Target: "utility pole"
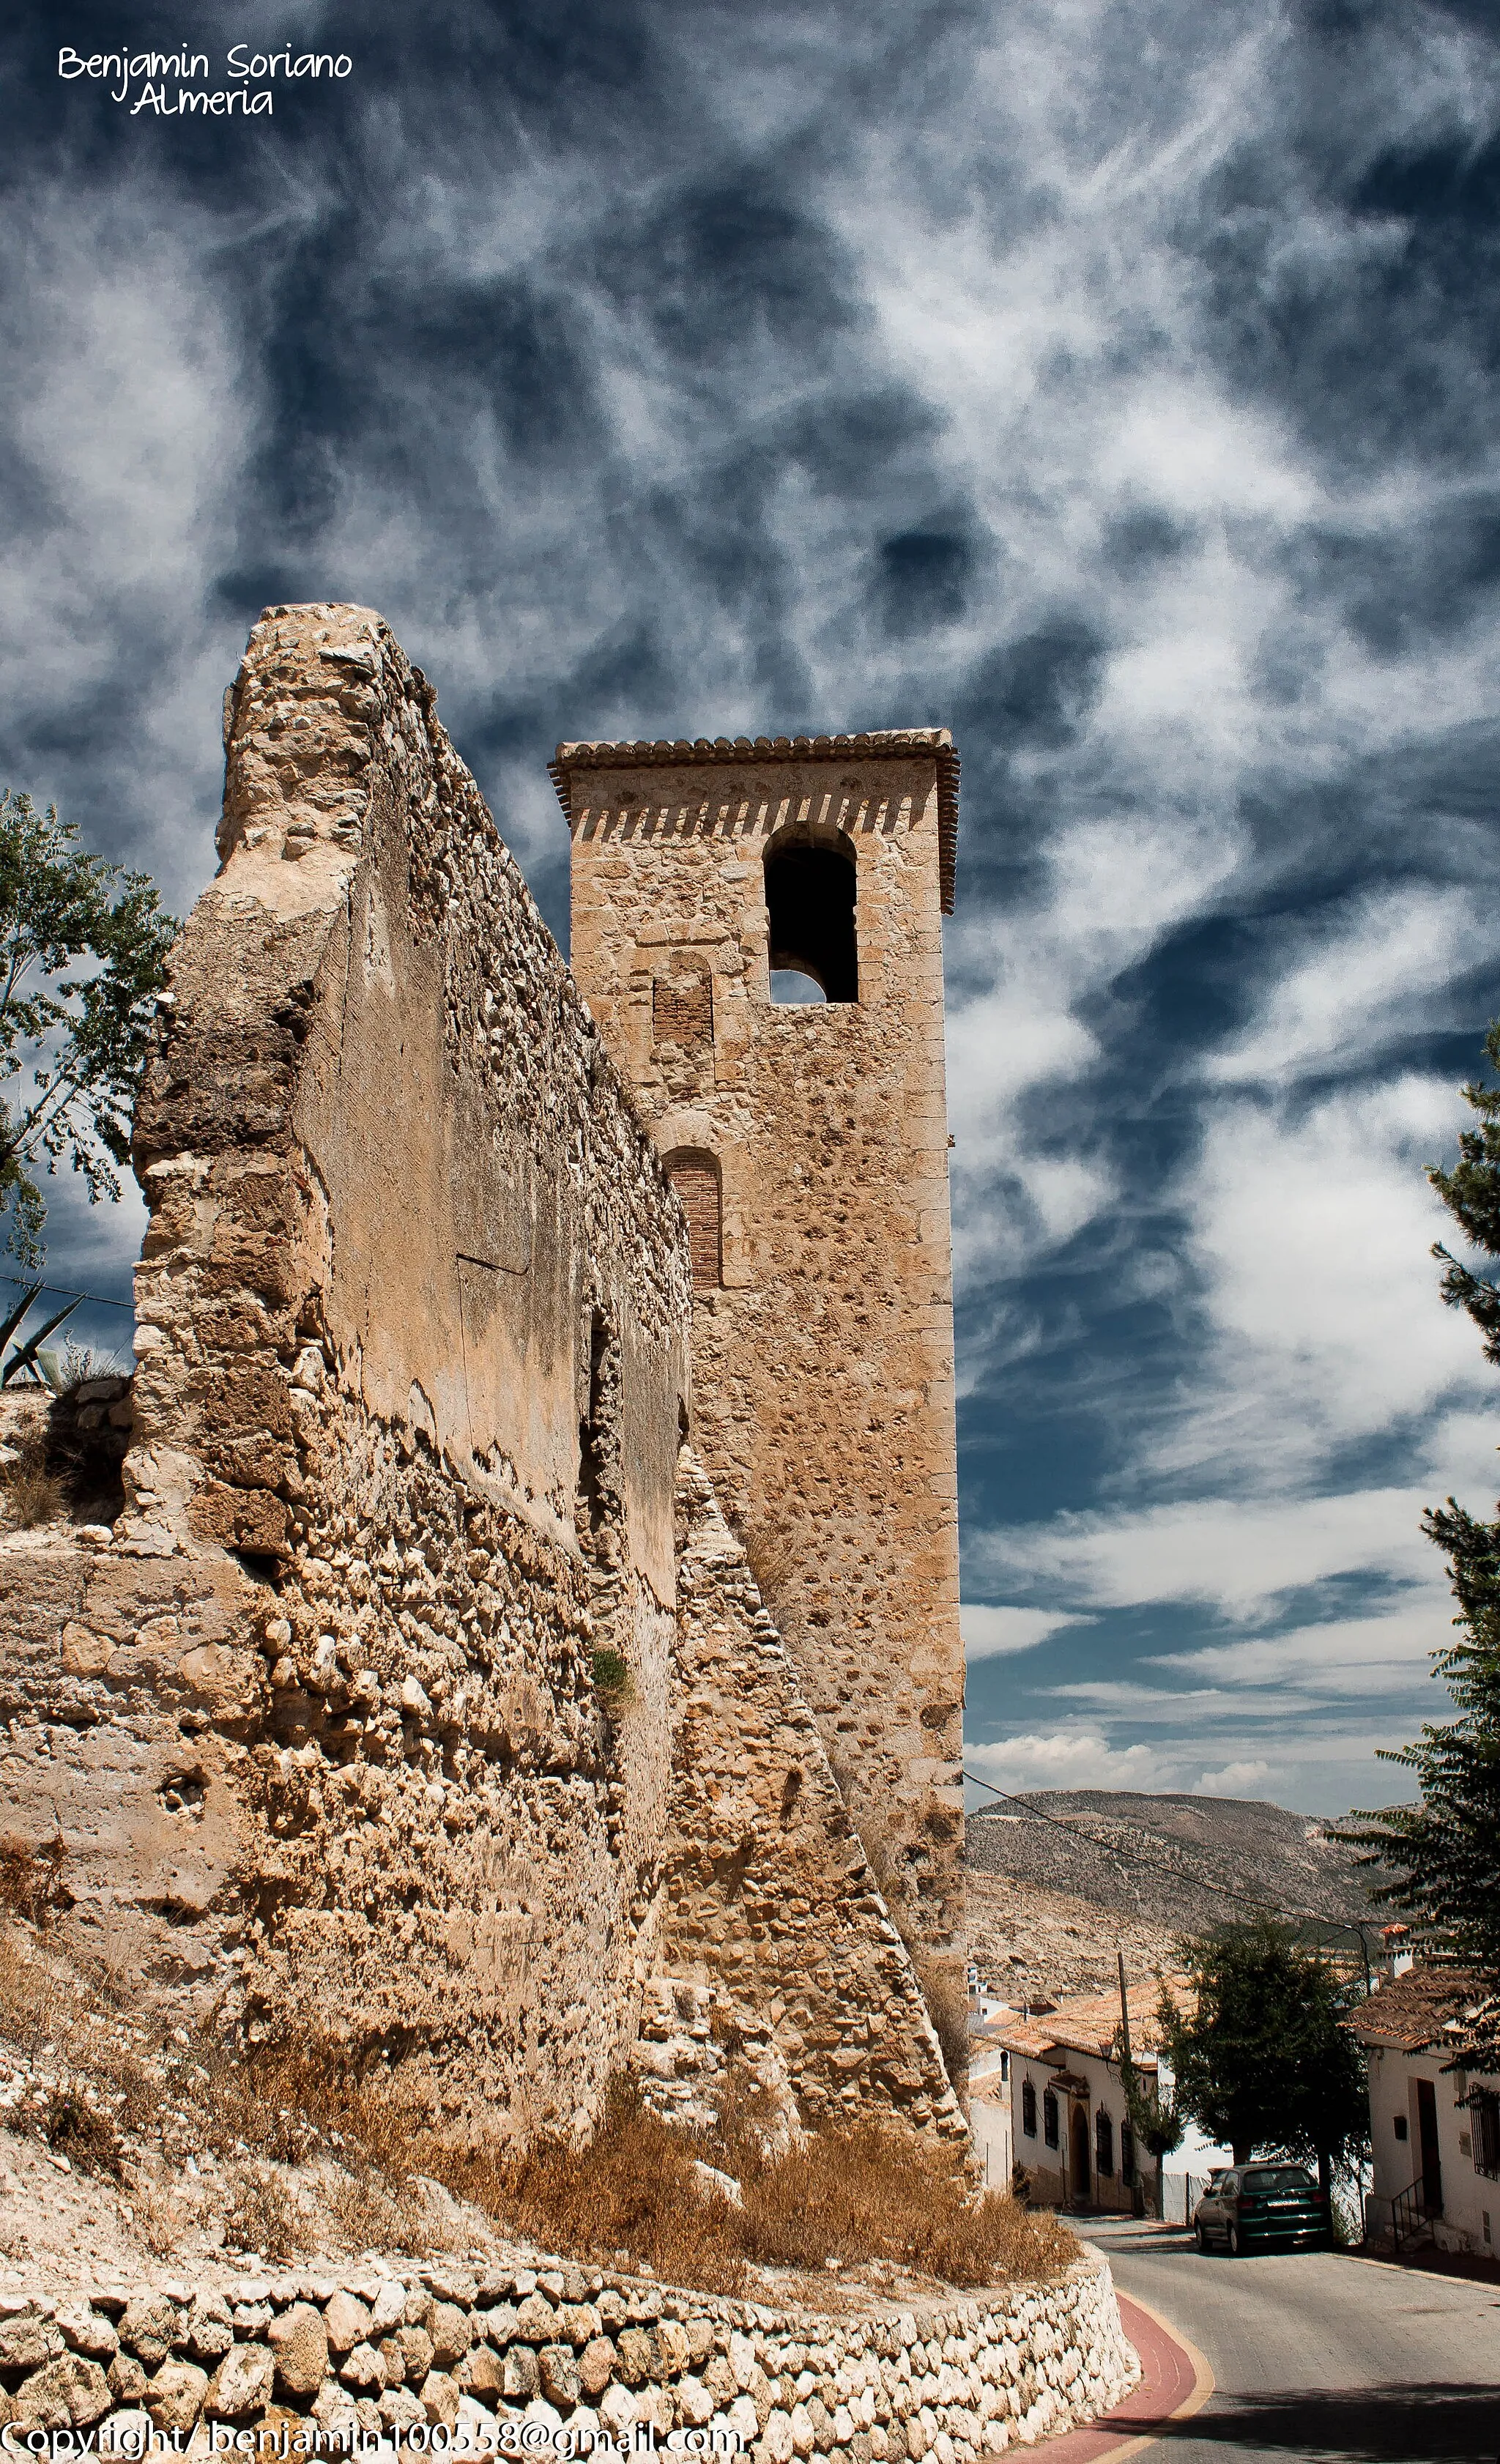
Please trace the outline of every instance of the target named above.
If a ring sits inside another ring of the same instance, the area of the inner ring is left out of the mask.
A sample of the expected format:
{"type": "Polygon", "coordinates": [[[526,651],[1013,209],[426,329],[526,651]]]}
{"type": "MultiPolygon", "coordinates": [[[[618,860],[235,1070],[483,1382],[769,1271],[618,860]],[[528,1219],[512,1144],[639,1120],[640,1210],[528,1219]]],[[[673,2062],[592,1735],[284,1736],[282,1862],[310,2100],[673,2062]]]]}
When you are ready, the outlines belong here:
{"type": "MultiPolygon", "coordinates": [[[[1122,2062],[1122,2080],[1132,2074],[1133,2064],[1126,1973],[1122,1946],[1117,1945],[1116,1956],[1121,2020],[1122,2062]]],[[[1133,2155],[1131,2190],[1133,2217],[1140,2218],[1144,2213],[1144,2193],[1140,2179],[1140,2155],[1136,2148],[1134,2122],[1129,2122],[1133,2155]]]]}

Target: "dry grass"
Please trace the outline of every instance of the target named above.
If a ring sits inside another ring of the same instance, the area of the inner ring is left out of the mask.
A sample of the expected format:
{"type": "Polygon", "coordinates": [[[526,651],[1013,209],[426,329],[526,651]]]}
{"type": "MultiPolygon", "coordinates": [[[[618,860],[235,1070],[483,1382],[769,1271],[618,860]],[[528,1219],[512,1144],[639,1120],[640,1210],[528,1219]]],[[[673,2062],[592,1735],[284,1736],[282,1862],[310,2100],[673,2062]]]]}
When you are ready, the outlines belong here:
{"type": "Polygon", "coordinates": [[[34,1529],[59,1519],[67,1503],[63,1481],[41,1463],[23,1461],[5,1466],[4,1502],[11,1525],[17,1529],[34,1529]]]}
{"type": "Polygon", "coordinates": [[[41,2131],[52,2150],[67,2157],[76,2170],[92,2174],[105,2173],[118,2178],[121,2175],[121,2143],[113,2120],[89,2101],[77,2087],[65,2086],[50,2090],[41,2116],[41,2131]]]}
{"type": "Polygon", "coordinates": [[[1052,2218],[1032,2216],[1009,2197],[993,2192],[977,2199],[950,2158],[926,2148],[908,2134],[869,2128],[816,2136],[782,2157],[766,2157],[753,2132],[701,2151],[741,2182],[743,2206],[706,2189],[694,2168],[695,2145],[645,2109],[629,2085],[615,2085],[597,2138],[585,2149],[544,2142],[511,2163],[428,2147],[424,2168],[509,2226],[564,2254],[600,2260],[645,2260],[663,2277],[729,2293],[743,2288],[747,2263],[823,2271],[830,2259],[853,2266],[879,2259],[960,2286],[1053,2277],[1076,2255],[1076,2243],[1052,2218]]]}
{"type": "Polygon", "coordinates": [[[435,2162],[425,2168],[517,2230],[564,2254],[617,2262],[621,2251],[651,2265],[663,2277],[728,2293],[740,2289],[744,2256],[737,2246],[733,2221],[738,2213],[725,2199],[702,2197],[691,2143],[643,2107],[631,2087],[618,2082],[609,2092],[605,2119],[592,2144],[585,2149],[544,2140],[511,2161],[481,2156],[447,2175],[435,2162]]]}
{"type": "Polygon", "coordinates": [[[1059,2274],[1076,2255],[1076,2242],[1050,2217],[1032,2216],[1008,2196],[989,2191],[977,2199],[950,2161],[929,2151],[911,2136],[867,2125],[845,2132],[816,2135],[774,2163],[740,2159],[744,2210],[732,2211],[742,2255],[761,2263],[818,2268],[830,2259],[855,2264],[876,2258],[959,2285],[975,2286],[1004,2280],[1029,2280],[1059,2274]]]}
{"type": "Polygon", "coordinates": [[[54,1916],[72,1903],[63,1879],[66,1854],[61,1835],[38,1846],[23,1837],[11,1834],[0,1837],[0,1905],[43,1931],[54,1916]]]}
{"type": "Polygon", "coordinates": [[[85,1984],[24,1926],[0,1927],[0,2034],[43,2074],[36,2091],[10,2109],[7,2123],[44,2140],[81,2170],[127,2179],[139,2233],[165,2255],[181,2225],[131,2152],[153,2144],[165,2105],[192,2115],[192,2137],[223,2162],[227,2242],[278,2261],[340,2236],[353,2249],[419,2247],[430,2231],[423,2177],[489,2214],[503,2231],[577,2259],[652,2269],[661,2278],[723,2293],[745,2292],[753,2266],[809,2270],[880,2263],[957,2285],[1049,2279],[1077,2255],[1066,2230],[996,2192],[977,2198],[952,2158],[898,2132],[866,2128],[814,2136],[781,2157],[768,2154],[750,2101],[726,2110],[724,2132],[711,2143],[690,2140],[645,2108],[632,2083],[614,2084],[601,2127],[588,2147],[543,2140],[522,2153],[445,2134],[404,2098],[384,2064],[364,2067],[316,2042],[239,2052],[209,2037],[152,2034],[110,1993],[107,1980],[85,1984]],[[707,2187],[694,2165],[700,2156],[738,2178],[742,2207],[707,2187]]]}
{"type": "MultiPolygon", "coordinates": [[[[607,2263],[647,2264],[664,2278],[727,2293],[743,2291],[750,2264],[807,2269],[882,2261],[959,2285],[1051,2278],[1077,2255],[1073,2238],[1049,2216],[1032,2215],[1005,2194],[976,2196],[952,2160],[903,2134],[868,2128],[816,2136],[780,2159],[766,2156],[750,2123],[701,2148],[643,2106],[631,2083],[614,2084],[600,2131],[586,2148],[544,2139],[518,2156],[492,2145],[462,2145],[427,2125],[384,2079],[371,2080],[333,2055],[308,2048],[259,2054],[240,2064],[222,2055],[203,2102],[211,2143],[269,2162],[293,2162],[315,2146],[339,2158],[340,2181],[319,2199],[353,2247],[398,2247],[420,2228],[409,2186],[423,2174],[514,2232],[562,2255],[607,2263]],[[743,2207],[707,2189],[694,2167],[700,2153],[741,2181],[743,2207]]],[[[274,2254],[269,2220],[244,2245],[274,2254]]],[[[296,2230],[286,2219],[278,2248],[296,2230]]]]}
{"type": "Polygon", "coordinates": [[[239,2166],[229,2174],[227,2185],[229,2194],[223,2216],[227,2245],[256,2253],[267,2260],[287,2261],[298,2252],[312,2246],[295,2202],[277,2175],[269,2168],[239,2166]]]}

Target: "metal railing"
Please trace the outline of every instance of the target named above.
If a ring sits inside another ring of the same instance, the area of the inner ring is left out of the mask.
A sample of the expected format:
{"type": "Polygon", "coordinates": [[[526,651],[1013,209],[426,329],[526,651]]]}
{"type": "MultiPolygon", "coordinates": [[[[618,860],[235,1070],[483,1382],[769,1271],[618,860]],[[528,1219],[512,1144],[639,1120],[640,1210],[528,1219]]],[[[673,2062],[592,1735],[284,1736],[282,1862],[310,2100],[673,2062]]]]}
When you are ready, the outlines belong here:
{"type": "Polygon", "coordinates": [[[1433,2219],[1442,2215],[1441,2201],[1429,2205],[1425,2189],[1425,2176],[1420,2172],[1406,2188],[1391,2196],[1368,2193],[1364,2202],[1364,2227],[1366,2242],[1388,2233],[1396,2255],[1431,2233],[1433,2219]],[[1377,2211],[1386,2211],[1383,2221],[1379,2216],[1377,2211]]]}

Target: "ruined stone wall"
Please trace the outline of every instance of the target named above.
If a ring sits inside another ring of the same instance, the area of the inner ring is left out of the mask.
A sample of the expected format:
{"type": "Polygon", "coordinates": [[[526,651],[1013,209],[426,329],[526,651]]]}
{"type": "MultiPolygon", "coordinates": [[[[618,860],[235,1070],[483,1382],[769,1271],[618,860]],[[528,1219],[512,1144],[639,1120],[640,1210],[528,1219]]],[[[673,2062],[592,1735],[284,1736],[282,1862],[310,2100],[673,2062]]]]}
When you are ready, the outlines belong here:
{"type": "Polygon", "coordinates": [[[652,2102],[692,2122],[710,2119],[728,2085],[752,2098],[767,2139],[799,2117],[824,2127],[893,2113],[932,2136],[966,2144],[967,2133],[909,1955],[884,1903],[783,1643],[762,1604],[750,1568],[690,1449],[684,1448],[678,1476],[678,1638],[672,1677],[674,1744],[662,1972],[648,1991],[635,2059],[652,2102]]]}
{"type": "MultiPolygon", "coordinates": [[[[876,762],[848,816],[861,844],[861,1007],[770,1013],[745,938],[681,965],[683,880],[663,874],[664,958],[629,993],[674,1091],[664,1132],[700,1147],[686,1209],[417,671],[369,610],[321,605],[267,611],[227,700],[222,867],[179,940],[137,1120],[136,1161],[151,1212],[138,1279],[137,1378],[108,1405],[128,1431],[121,1511],[0,1532],[0,1830],[64,1846],[64,1947],[225,2030],[334,2039],[391,2068],[428,2110],[479,2131],[587,2130],[631,2052],[665,2101],[706,2110],[732,2077],[753,2076],[785,2124],[875,2112],[958,2142],[962,2127],[896,1919],[939,1988],[955,1880],[947,1817],[959,1704],[932,759],[876,762]],[[721,1463],[761,1578],[793,1620],[789,1657],[701,1473],[679,1454],[695,1345],[704,1442],[721,1463]]],[[[708,913],[759,873],[718,851],[697,877],[708,913]]]]}
{"type": "Polygon", "coordinates": [[[658,1164],[494,823],[436,721],[432,694],[376,616],[351,607],[268,610],[229,697],[222,870],[179,942],[136,1132],[150,1221],[138,1279],[139,1365],[124,1511],[112,1529],[14,1535],[0,1545],[9,1821],[33,1839],[59,1825],[68,1843],[71,1946],[256,2027],[335,2035],[392,2058],[436,2106],[479,2123],[586,2125],[633,2038],[641,1975],[657,1965],[674,1590],[673,1488],[688,1380],[687,1243],[658,1164]],[[643,1715],[619,1732],[592,1673],[601,1646],[625,1659],[643,1715]]]}
{"type": "Polygon", "coordinates": [[[695,1443],[786,1642],[891,1910],[916,1956],[957,2077],[963,2061],[960,1771],[963,1661],[958,1625],[957,1506],[940,921],[954,832],[951,747],[937,736],[827,740],[793,745],[562,746],[554,769],[573,834],[572,968],[667,1157],[684,1157],[685,1200],[695,1220],[695,1443]],[[772,1004],[763,858],[788,832],[849,850],[855,869],[858,999],[804,1008],[772,1004]]]}

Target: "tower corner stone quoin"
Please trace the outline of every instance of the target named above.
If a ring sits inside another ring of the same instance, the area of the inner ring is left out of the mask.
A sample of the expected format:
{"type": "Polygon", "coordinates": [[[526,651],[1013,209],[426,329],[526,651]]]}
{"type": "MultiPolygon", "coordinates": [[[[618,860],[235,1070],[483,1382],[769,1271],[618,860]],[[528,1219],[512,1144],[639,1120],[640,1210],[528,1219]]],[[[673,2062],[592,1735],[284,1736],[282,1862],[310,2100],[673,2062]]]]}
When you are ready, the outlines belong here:
{"type": "Polygon", "coordinates": [[[963,1669],[959,1616],[951,1252],[944,1070],[941,918],[953,900],[959,759],[945,729],[789,739],[561,744],[551,768],[572,837],[572,972],[653,1133],[687,1217],[693,1265],[694,1441],[793,1660],[865,1849],[919,1972],[955,2077],[964,2066],[960,1754],[963,1669]],[[807,976],[827,997],[793,1004],[773,998],[772,968],[807,976]]]}

